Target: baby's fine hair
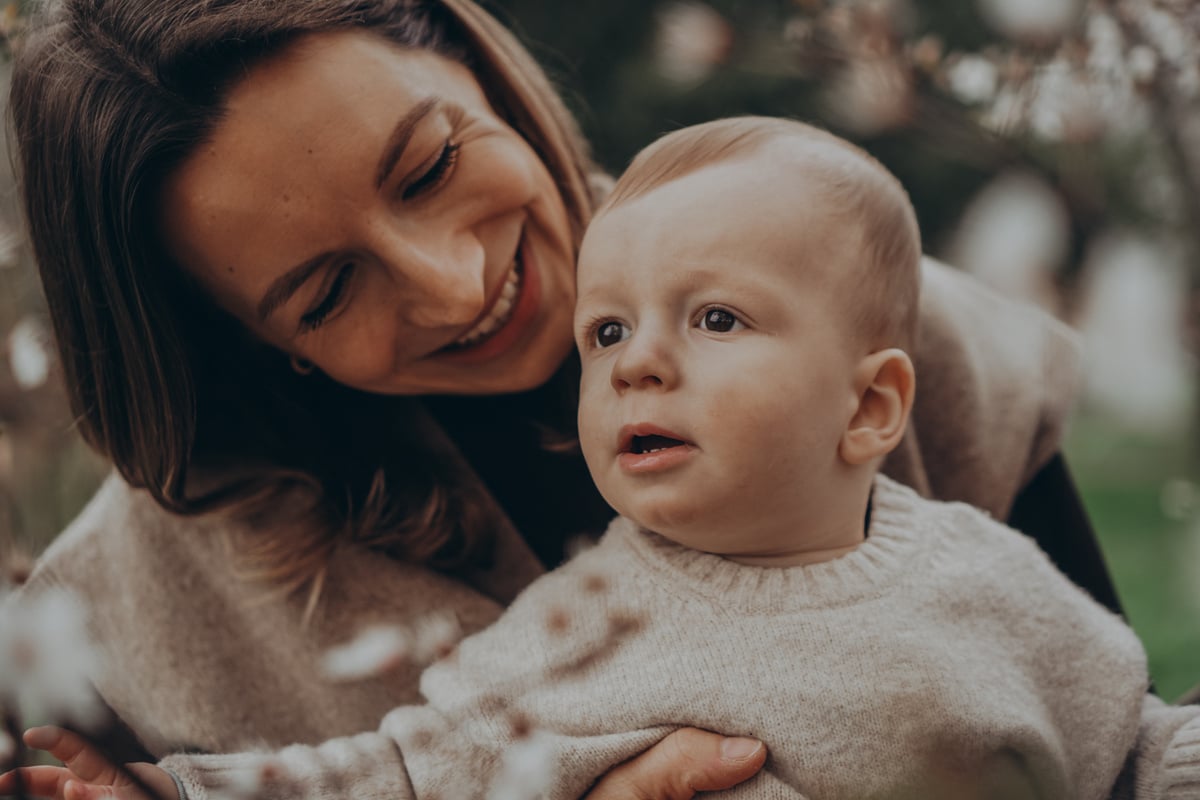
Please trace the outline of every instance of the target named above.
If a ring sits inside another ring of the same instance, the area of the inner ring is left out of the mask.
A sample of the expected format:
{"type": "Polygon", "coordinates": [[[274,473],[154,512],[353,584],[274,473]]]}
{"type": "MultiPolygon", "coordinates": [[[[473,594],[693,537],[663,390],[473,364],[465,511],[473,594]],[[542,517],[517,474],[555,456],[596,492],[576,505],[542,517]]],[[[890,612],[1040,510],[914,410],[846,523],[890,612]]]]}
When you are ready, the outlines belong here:
{"type": "Polygon", "coordinates": [[[747,156],[769,143],[792,140],[802,145],[794,150],[805,174],[819,180],[829,201],[829,208],[843,223],[858,225],[863,257],[859,266],[864,272],[840,283],[854,293],[848,305],[854,313],[852,330],[862,332],[872,350],[896,346],[910,351],[914,347],[918,322],[921,246],[919,229],[909,197],[900,182],[876,159],[857,146],[826,131],[798,121],[778,118],[748,116],[723,119],[684,128],[663,136],[641,151],[616,183],[597,215],[710,165],[747,156]]]}

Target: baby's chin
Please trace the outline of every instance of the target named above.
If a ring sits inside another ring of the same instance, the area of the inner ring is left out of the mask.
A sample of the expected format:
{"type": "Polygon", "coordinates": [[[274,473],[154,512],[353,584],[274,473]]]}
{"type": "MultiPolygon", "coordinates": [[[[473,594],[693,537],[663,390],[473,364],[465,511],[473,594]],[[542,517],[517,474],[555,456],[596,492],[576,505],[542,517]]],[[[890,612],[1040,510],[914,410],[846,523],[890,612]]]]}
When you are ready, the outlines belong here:
{"type": "Polygon", "coordinates": [[[630,514],[621,512],[642,529],[653,532],[677,544],[691,549],[723,556],[731,550],[729,538],[731,532],[728,528],[716,529],[709,525],[703,524],[692,515],[685,519],[661,514],[630,514]]]}

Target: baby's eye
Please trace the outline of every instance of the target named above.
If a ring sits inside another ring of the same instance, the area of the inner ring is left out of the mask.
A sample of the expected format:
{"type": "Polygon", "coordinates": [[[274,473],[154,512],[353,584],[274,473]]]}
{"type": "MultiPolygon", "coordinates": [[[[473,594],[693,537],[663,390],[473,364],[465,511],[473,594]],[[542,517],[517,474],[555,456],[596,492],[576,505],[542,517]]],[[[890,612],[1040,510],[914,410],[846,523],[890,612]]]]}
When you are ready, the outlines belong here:
{"type": "Polygon", "coordinates": [[[604,348],[614,345],[629,338],[630,332],[627,326],[621,323],[614,321],[609,321],[603,323],[596,328],[595,341],[598,346],[604,348]]]}
{"type": "Polygon", "coordinates": [[[714,332],[729,332],[742,325],[735,315],[725,309],[714,308],[704,311],[699,324],[702,329],[714,332]]]}

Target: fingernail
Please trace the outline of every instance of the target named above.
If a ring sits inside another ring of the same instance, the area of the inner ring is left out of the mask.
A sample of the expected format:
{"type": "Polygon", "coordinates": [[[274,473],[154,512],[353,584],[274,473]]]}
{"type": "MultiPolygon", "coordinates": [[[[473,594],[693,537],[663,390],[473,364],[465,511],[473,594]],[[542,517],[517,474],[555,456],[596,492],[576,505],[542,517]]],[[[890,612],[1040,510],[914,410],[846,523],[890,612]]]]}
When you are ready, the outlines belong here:
{"type": "Polygon", "coordinates": [[[42,726],[27,729],[22,737],[25,744],[32,748],[39,749],[43,749],[52,742],[53,732],[51,728],[42,726]]]}
{"type": "Polygon", "coordinates": [[[723,740],[721,746],[721,756],[727,760],[744,760],[757,752],[762,745],[758,740],[745,737],[730,737],[723,740]]]}

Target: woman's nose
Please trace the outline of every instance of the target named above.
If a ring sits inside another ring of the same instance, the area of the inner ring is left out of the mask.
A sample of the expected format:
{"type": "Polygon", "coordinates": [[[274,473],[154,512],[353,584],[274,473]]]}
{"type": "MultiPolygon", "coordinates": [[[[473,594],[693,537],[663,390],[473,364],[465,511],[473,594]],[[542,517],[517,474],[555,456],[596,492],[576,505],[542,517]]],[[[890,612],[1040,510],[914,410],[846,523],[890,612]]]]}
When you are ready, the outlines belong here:
{"type": "Polygon", "coordinates": [[[423,328],[467,326],[483,312],[487,297],[486,253],[478,241],[471,238],[435,243],[406,242],[403,246],[393,248],[387,257],[387,264],[404,299],[402,314],[408,323],[423,328]]]}
{"type": "Polygon", "coordinates": [[[676,354],[667,338],[652,331],[647,330],[634,332],[621,346],[621,350],[614,362],[611,379],[613,387],[620,393],[633,389],[671,389],[678,383],[680,374],[676,354]]]}

